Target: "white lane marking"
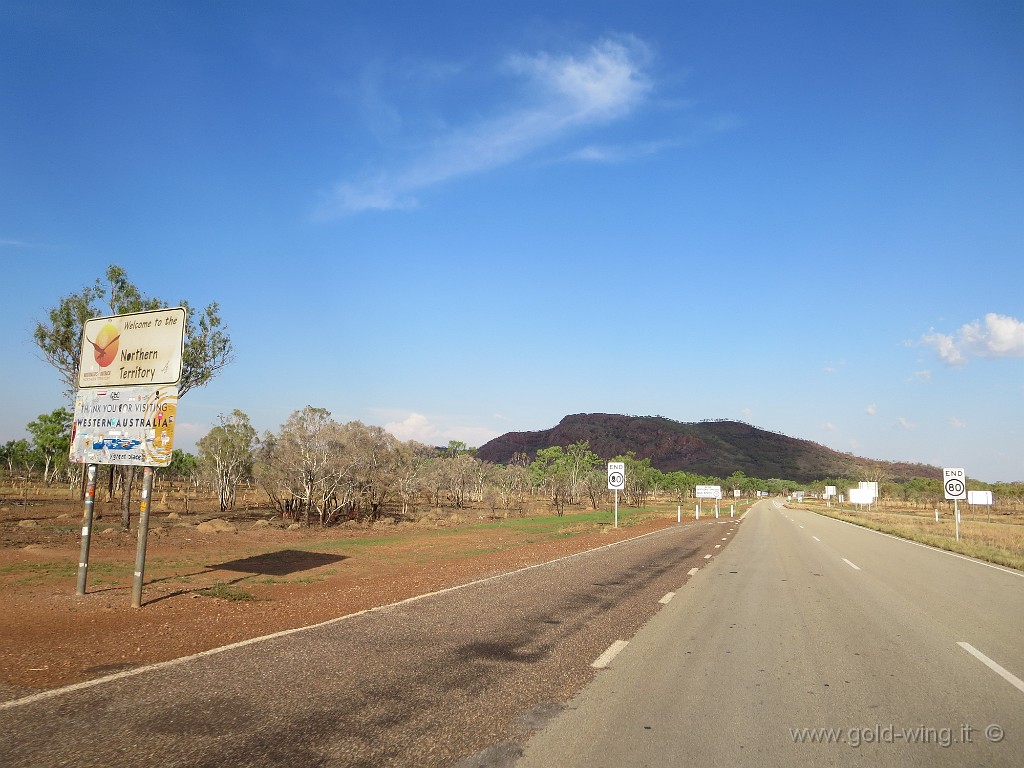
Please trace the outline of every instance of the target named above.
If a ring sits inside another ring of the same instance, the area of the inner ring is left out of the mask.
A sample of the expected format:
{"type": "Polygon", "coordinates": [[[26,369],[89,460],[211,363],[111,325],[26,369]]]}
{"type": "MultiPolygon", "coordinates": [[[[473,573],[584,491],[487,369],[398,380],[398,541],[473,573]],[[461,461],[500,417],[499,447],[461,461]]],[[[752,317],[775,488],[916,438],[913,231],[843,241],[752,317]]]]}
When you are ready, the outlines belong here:
{"type": "Polygon", "coordinates": [[[727,540],[727,537],[724,537],[720,540],[725,541],[727,540]]]}
{"type": "Polygon", "coordinates": [[[1006,680],[1012,685],[1022,692],[1024,692],[1024,681],[1014,675],[986,656],[968,643],[964,642],[958,642],[957,644],[1006,680]]]}
{"type": "Polygon", "coordinates": [[[939,548],[926,544],[879,531],[825,515],[818,516],[865,531],[879,535],[901,542],[931,550],[937,553],[949,556],[979,565],[991,568],[1016,577],[1024,578],[1024,572],[1016,571],[971,557],[939,548]]]}
{"type": "Polygon", "coordinates": [[[692,576],[698,572],[700,568],[694,567],[688,571],[688,576],[692,576]]]}
{"type": "Polygon", "coordinates": [[[859,566],[856,565],[849,560],[845,558],[842,558],[844,562],[850,566],[852,568],[859,571],[860,570],[859,566]]]}
{"type": "Polygon", "coordinates": [[[212,656],[283,637],[325,627],[360,616],[420,601],[432,597],[458,591],[607,549],[680,529],[675,526],[664,528],[604,545],[591,550],[586,550],[480,579],[414,596],[384,605],[377,606],[309,625],[288,629],[210,649],[190,655],[150,664],[58,688],[51,689],[17,699],[0,702],[0,711],[14,708],[153,671],[184,664],[191,661],[212,656]]]}
{"type": "Polygon", "coordinates": [[[628,641],[617,640],[596,660],[590,665],[596,669],[601,669],[606,668],[619,653],[628,645],[628,641]]]}
{"type": "Polygon", "coordinates": [[[659,602],[661,604],[668,604],[676,594],[673,592],[669,592],[660,599],[659,602]]]}
{"type": "Polygon", "coordinates": [[[812,536],[812,538],[816,541],[820,542],[821,540],[816,536],[812,536]]]}
{"type": "Polygon", "coordinates": [[[721,547],[720,543],[719,545],[715,545],[715,547],[716,549],[721,547]]]}
{"type": "Polygon", "coordinates": [[[709,559],[713,556],[710,554],[708,554],[704,556],[704,559],[709,559]]]}

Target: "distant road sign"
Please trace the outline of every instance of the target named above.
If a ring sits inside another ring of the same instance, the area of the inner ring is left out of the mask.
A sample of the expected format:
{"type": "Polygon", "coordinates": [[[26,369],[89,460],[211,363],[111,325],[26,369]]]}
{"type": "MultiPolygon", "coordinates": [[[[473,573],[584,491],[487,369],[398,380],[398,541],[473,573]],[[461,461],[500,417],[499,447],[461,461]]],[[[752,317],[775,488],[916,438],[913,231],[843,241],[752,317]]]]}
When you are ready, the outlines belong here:
{"type": "Polygon", "coordinates": [[[697,485],[695,489],[695,496],[699,499],[703,498],[712,499],[721,499],[722,495],[721,486],[715,485],[697,485]]]}
{"type": "Polygon", "coordinates": [[[966,479],[964,468],[943,468],[943,487],[946,500],[963,500],[967,498],[966,479]]]}
{"type": "Polygon", "coordinates": [[[624,489],[624,482],[625,466],[624,462],[608,462],[608,490],[620,490],[624,489]]]}

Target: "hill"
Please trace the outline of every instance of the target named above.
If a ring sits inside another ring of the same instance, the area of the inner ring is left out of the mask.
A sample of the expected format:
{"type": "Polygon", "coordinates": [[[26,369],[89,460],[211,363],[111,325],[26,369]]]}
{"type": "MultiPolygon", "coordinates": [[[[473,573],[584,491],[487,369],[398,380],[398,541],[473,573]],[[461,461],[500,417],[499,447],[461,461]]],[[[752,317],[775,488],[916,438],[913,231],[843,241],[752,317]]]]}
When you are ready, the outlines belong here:
{"type": "Polygon", "coordinates": [[[582,440],[588,441],[591,449],[604,459],[634,451],[638,459],[650,458],[652,466],[664,472],[683,471],[709,476],[725,477],[740,469],[749,477],[786,479],[804,483],[831,478],[856,478],[869,475],[900,481],[915,477],[942,477],[938,468],[925,465],[871,460],[836,451],[816,443],[760,429],[741,422],[724,420],[683,423],[659,416],[640,417],[609,414],[577,414],[564,417],[553,429],[529,432],[511,432],[493,439],[478,449],[478,458],[497,463],[508,463],[516,453],[525,453],[532,458],[540,448],[566,446],[582,440]]]}

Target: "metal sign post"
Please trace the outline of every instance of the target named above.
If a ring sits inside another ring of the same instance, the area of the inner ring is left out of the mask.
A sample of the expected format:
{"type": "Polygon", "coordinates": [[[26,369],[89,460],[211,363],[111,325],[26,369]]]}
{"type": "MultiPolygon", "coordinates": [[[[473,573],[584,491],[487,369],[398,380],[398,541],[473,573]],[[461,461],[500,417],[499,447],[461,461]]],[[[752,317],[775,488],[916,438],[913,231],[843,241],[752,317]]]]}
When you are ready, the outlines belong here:
{"type": "Polygon", "coordinates": [[[138,535],[138,540],[133,583],[132,602],[132,608],[141,608],[141,602],[148,532],[150,501],[153,486],[154,470],[151,466],[145,466],[144,471],[138,535]]]}
{"type": "Polygon", "coordinates": [[[97,469],[97,465],[90,463],[87,467],[87,482],[85,496],[81,546],[79,562],[76,594],[80,596],[85,595],[87,580],[90,544],[93,524],[97,469]]]}

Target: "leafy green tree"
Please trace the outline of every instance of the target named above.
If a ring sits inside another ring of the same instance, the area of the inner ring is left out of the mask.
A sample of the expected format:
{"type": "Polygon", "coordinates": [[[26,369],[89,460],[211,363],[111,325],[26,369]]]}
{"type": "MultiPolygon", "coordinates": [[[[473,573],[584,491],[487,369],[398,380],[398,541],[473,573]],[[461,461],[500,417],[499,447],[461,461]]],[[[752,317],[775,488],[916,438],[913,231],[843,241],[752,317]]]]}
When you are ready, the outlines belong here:
{"type": "Polygon", "coordinates": [[[4,444],[0,449],[0,459],[7,467],[9,475],[13,475],[16,469],[31,463],[33,460],[33,450],[31,445],[26,439],[22,438],[17,440],[11,440],[4,444]]]}
{"type": "Polygon", "coordinates": [[[65,408],[58,408],[48,414],[42,414],[26,426],[33,440],[34,447],[43,458],[44,466],[44,483],[49,486],[52,478],[51,470],[58,455],[62,453],[66,456],[70,448],[72,414],[65,408]]]}
{"type": "Polygon", "coordinates": [[[186,322],[179,397],[195,387],[206,384],[234,359],[233,345],[220,317],[218,303],[212,302],[200,312],[194,311],[185,299],[174,305],[156,297],[147,297],[130,281],[124,269],[113,264],[107,269],[105,283],[98,278],[93,285],[86,285],[78,292],[62,297],[57,305],[47,310],[47,320],[37,322],[32,337],[46,361],[56,368],[64,383],[69,400],[77,391],[83,327],[87,321],[97,317],[126,314],[182,305],[186,310],[186,322]]]}

